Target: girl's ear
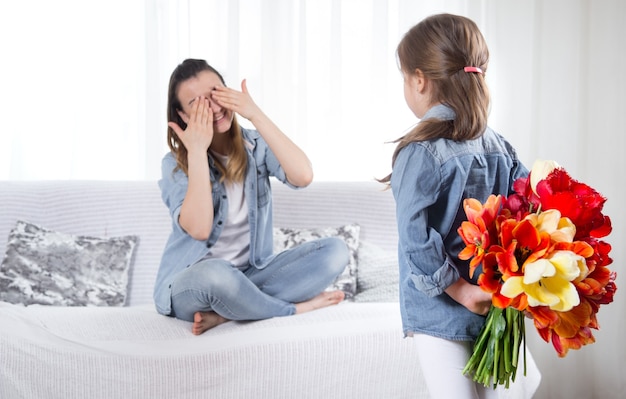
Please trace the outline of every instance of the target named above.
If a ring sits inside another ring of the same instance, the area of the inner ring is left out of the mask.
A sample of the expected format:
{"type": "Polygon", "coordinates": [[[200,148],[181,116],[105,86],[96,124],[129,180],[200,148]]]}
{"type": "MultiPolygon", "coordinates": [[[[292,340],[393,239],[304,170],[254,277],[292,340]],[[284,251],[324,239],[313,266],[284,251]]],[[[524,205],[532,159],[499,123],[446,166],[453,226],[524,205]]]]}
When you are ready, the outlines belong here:
{"type": "Polygon", "coordinates": [[[182,110],[178,109],[177,112],[178,114],[185,123],[187,124],[189,123],[189,119],[188,117],[182,110]]]}
{"type": "Polygon", "coordinates": [[[419,69],[415,69],[414,74],[410,76],[414,80],[413,83],[414,86],[420,94],[424,94],[427,84],[427,80],[423,72],[419,69]]]}

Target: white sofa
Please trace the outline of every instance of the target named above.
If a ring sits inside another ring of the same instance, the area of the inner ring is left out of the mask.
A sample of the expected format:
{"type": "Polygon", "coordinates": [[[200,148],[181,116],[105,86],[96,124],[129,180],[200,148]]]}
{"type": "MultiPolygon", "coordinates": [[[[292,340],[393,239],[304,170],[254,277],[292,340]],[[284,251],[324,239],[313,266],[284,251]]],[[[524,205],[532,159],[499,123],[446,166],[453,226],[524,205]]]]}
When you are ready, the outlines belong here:
{"type": "MultiPolygon", "coordinates": [[[[190,323],[156,314],[152,300],[152,289],[161,253],[170,229],[170,221],[155,181],[51,181],[17,182],[3,181],[0,185],[0,255],[5,253],[9,233],[21,219],[53,230],[70,234],[103,237],[135,235],[140,238],[129,270],[128,293],[124,306],[71,306],[25,305],[0,302],[0,398],[310,398],[428,398],[411,340],[403,338],[397,298],[396,235],[393,195],[376,182],[316,182],[306,189],[297,191],[274,183],[274,227],[312,228],[333,227],[354,223],[359,224],[359,292],[353,299],[335,306],[300,315],[254,322],[227,322],[197,337],[190,333],[190,323]]],[[[507,397],[530,398],[541,379],[534,363],[530,357],[527,378],[520,378],[507,397]]]]}

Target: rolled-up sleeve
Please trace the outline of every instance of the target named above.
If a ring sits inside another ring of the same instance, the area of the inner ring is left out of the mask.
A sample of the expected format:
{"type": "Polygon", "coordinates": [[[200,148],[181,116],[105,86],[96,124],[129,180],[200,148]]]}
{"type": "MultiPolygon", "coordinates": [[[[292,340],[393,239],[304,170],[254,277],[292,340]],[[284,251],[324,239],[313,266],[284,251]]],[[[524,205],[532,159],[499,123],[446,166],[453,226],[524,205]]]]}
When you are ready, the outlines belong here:
{"type": "Polygon", "coordinates": [[[416,288],[431,297],[439,295],[459,278],[458,270],[446,253],[442,237],[429,223],[428,208],[436,202],[441,188],[442,181],[441,168],[436,158],[423,146],[418,143],[413,143],[402,149],[396,159],[392,173],[391,184],[396,202],[396,208],[399,237],[399,258],[410,271],[410,277],[416,288]]]}
{"type": "Polygon", "coordinates": [[[162,159],[162,177],[158,183],[161,190],[162,199],[169,211],[172,221],[173,227],[183,233],[184,231],[179,222],[179,217],[182,205],[187,191],[188,183],[187,176],[181,170],[173,171],[176,167],[176,161],[170,152],[162,159]]]}
{"type": "Polygon", "coordinates": [[[458,280],[460,276],[456,266],[455,267],[448,256],[444,264],[444,265],[437,269],[436,269],[434,273],[430,275],[423,274],[417,275],[413,274],[411,278],[416,288],[431,298],[442,294],[444,290],[458,280]]]}
{"type": "MultiPolygon", "coordinates": [[[[299,189],[300,187],[295,186],[288,181],[286,174],[279,161],[260,134],[255,130],[243,130],[248,140],[255,143],[253,152],[255,160],[257,164],[257,174],[262,170],[267,171],[267,174],[274,177],[281,182],[294,189],[299,189]]],[[[258,176],[262,178],[266,176],[258,176]]]]}

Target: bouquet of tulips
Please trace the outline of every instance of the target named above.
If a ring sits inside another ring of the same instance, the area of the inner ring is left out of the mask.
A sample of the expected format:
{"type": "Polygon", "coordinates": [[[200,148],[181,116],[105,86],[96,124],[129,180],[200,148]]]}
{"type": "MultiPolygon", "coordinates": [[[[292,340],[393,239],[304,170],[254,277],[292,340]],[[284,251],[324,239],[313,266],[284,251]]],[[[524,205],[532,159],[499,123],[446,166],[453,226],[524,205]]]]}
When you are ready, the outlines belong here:
{"type": "Polygon", "coordinates": [[[458,230],[466,246],[458,258],[470,261],[470,277],[481,265],[482,271],[478,278],[478,284],[483,290],[492,294],[492,305],[463,373],[486,386],[509,385],[516,375],[520,350],[524,343],[524,317],[530,318],[541,337],[553,345],[559,357],[565,357],[569,349],[577,349],[596,341],[591,330],[599,328],[596,316],[600,306],[612,302],[616,289],[616,273],[607,268],[613,262],[609,255],[612,246],[601,240],[612,231],[610,218],[601,212],[606,199],[591,187],[575,180],[554,161],[536,161],[528,177],[514,181],[514,194],[507,197],[491,195],[484,204],[475,199],[466,199],[463,204],[467,219],[458,230]]]}

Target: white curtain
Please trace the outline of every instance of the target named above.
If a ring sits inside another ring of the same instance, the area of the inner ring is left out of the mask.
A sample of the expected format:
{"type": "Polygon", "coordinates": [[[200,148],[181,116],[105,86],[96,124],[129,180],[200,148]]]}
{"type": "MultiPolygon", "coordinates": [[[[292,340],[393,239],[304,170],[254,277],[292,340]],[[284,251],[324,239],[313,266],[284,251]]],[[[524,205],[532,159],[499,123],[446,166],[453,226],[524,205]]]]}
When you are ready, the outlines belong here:
{"type": "MultiPolygon", "coordinates": [[[[401,76],[397,68],[394,50],[403,33],[421,19],[438,11],[466,15],[479,23],[491,50],[491,62],[487,77],[492,93],[491,126],[511,140],[528,166],[537,158],[558,160],[576,178],[594,186],[609,199],[605,209],[616,227],[610,238],[615,271],[624,265],[624,210],[618,205],[624,197],[626,112],[626,51],[626,3],[619,0],[555,0],[547,1],[449,0],[445,1],[381,0],[101,0],[23,0],[0,4],[0,180],[63,179],[157,180],[160,174],[160,159],[167,149],[165,138],[166,91],[170,72],[186,57],[204,58],[224,74],[228,85],[237,88],[245,77],[253,98],[278,125],[308,153],[313,162],[317,180],[366,180],[388,174],[393,144],[384,144],[400,136],[416,122],[403,100],[401,76]]],[[[619,290],[614,303],[599,311],[601,330],[594,333],[598,341],[559,360],[550,346],[539,339],[531,326],[528,331],[529,341],[544,376],[539,398],[617,398],[626,393],[624,345],[618,344],[625,330],[626,301],[619,290]]]]}

